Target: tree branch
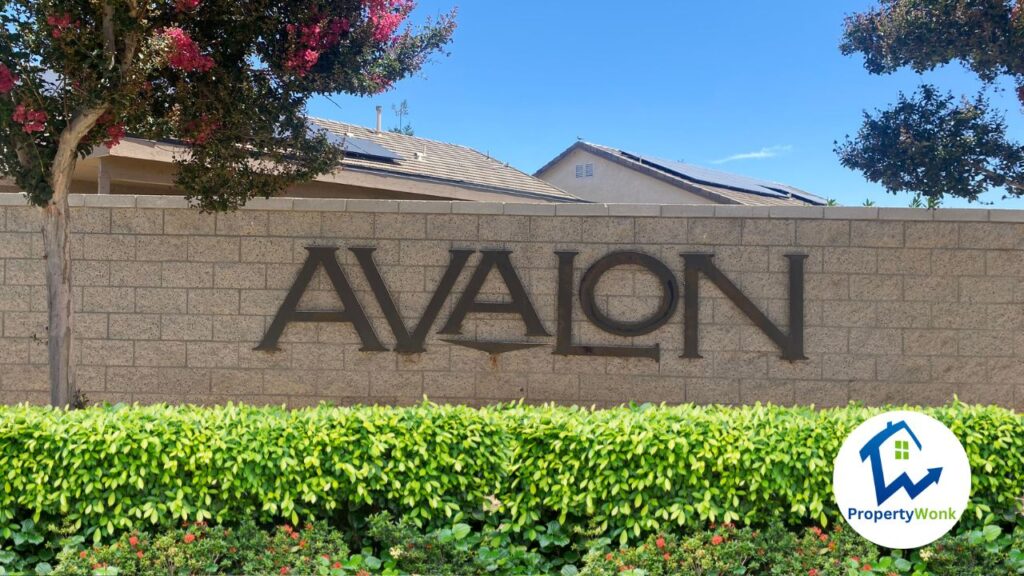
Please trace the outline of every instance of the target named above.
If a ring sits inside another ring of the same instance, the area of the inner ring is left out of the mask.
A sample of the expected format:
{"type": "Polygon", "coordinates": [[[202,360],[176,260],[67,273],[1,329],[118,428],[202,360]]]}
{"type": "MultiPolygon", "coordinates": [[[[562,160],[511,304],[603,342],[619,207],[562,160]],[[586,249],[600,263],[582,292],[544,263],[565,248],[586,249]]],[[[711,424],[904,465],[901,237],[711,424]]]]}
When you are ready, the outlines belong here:
{"type": "Polygon", "coordinates": [[[61,133],[56,153],[52,163],[50,176],[54,194],[54,201],[61,200],[58,196],[66,194],[68,189],[65,184],[69,181],[75,162],[78,147],[82,139],[95,125],[97,121],[107,110],[107,105],[87,108],[78,111],[61,133]]]}
{"type": "Polygon", "coordinates": [[[1024,183],[1014,181],[1007,178],[1005,176],[991,170],[982,167],[978,169],[984,174],[992,178],[1002,178],[1006,180],[1004,185],[1017,190],[1024,191],[1024,183]]]}
{"type": "Polygon", "coordinates": [[[125,77],[128,73],[133,63],[135,54],[138,48],[140,41],[140,35],[136,33],[130,33],[125,37],[124,44],[125,44],[121,59],[120,66],[122,77],[125,77]]]}
{"type": "Polygon", "coordinates": [[[116,64],[116,40],[114,28],[114,15],[115,17],[114,7],[108,0],[103,3],[102,29],[104,41],[104,53],[111,67],[116,64]]]}

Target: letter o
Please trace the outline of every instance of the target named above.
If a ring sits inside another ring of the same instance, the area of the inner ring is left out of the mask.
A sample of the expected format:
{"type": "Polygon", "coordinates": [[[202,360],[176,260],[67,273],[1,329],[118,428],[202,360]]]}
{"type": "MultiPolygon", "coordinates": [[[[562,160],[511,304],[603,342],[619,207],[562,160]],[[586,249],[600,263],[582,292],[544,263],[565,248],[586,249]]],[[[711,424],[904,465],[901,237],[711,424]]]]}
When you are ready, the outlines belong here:
{"type": "Polygon", "coordinates": [[[653,257],[639,252],[623,251],[606,255],[593,264],[582,277],[579,294],[580,304],[585,315],[595,326],[608,333],[629,337],[646,335],[656,330],[668,322],[677,307],[679,290],[677,281],[672,273],[664,263],[653,257]],[[634,265],[644,268],[659,280],[662,290],[662,297],[658,309],[650,316],[637,321],[629,322],[614,320],[599,309],[596,303],[595,291],[598,283],[603,275],[612,268],[626,265],[634,265]]]}

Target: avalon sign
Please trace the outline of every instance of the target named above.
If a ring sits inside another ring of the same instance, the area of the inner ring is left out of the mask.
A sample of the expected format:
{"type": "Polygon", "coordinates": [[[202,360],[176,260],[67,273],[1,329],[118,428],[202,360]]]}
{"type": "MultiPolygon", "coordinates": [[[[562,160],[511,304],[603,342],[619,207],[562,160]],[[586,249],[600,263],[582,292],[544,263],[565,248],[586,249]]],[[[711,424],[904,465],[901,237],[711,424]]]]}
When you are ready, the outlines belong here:
{"type": "MultiPolygon", "coordinates": [[[[599,258],[582,276],[576,295],[586,320],[604,332],[625,337],[636,337],[654,333],[668,322],[678,307],[680,293],[677,278],[666,264],[650,255],[633,251],[617,251],[599,258]],[[611,269],[623,266],[636,266],[653,275],[659,282],[661,297],[657,309],[641,320],[625,321],[612,318],[598,307],[596,293],[598,282],[611,269]]],[[[282,305],[256,350],[277,352],[284,329],[292,322],[328,322],[351,323],[361,340],[361,351],[376,352],[388,351],[376,333],[337,258],[338,247],[307,246],[308,255],[282,305]],[[318,269],[323,268],[344,308],[336,311],[301,311],[298,306],[318,269]]],[[[699,280],[702,275],[710,281],[779,348],[783,360],[804,360],[804,265],[807,255],[786,255],[789,265],[789,312],[788,333],[782,332],[713,262],[711,253],[681,253],[683,281],[684,348],[682,358],[699,358],[699,280]]],[[[439,334],[459,337],[466,317],[474,313],[506,314],[520,317],[528,337],[549,336],[512,261],[509,250],[480,250],[481,258],[439,334]],[[508,293],[508,302],[480,301],[479,293],[491,271],[498,271],[508,293]]],[[[394,352],[405,354],[423,353],[426,338],[474,250],[449,250],[449,264],[416,326],[407,327],[373,257],[374,248],[350,248],[395,338],[394,352]]],[[[558,272],[557,317],[554,354],[569,356],[607,356],[645,358],[660,361],[660,346],[616,346],[573,344],[574,262],[578,252],[557,251],[558,272]]],[[[542,346],[535,342],[486,342],[444,337],[445,342],[495,354],[542,346]]]]}

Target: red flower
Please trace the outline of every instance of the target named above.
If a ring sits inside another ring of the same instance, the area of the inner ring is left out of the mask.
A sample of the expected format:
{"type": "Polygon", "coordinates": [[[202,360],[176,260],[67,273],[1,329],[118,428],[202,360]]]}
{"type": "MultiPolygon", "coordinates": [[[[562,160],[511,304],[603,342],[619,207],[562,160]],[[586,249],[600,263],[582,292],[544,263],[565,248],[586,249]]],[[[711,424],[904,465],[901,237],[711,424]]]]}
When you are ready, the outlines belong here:
{"type": "Polygon", "coordinates": [[[190,12],[194,10],[198,7],[202,0],[175,0],[175,6],[178,12],[190,12]]]}
{"type": "Polygon", "coordinates": [[[27,108],[24,105],[20,104],[16,107],[11,119],[17,123],[22,125],[22,130],[26,133],[40,132],[46,129],[45,123],[48,119],[48,114],[43,111],[39,111],[27,108]]]}
{"type": "Polygon", "coordinates": [[[613,557],[613,555],[610,551],[609,553],[607,553],[605,557],[606,561],[612,561],[613,557]]]}
{"type": "Polygon", "coordinates": [[[665,561],[669,561],[671,560],[671,556],[668,552],[664,553],[663,558],[665,561]]]}
{"type": "Polygon", "coordinates": [[[137,546],[139,541],[138,537],[134,535],[132,535],[129,539],[129,543],[132,548],[133,546],[133,548],[137,546]]]}
{"type": "Polygon", "coordinates": [[[339,562],[335,562],[331,567],[336,570],[341,568],[342,566],[343,565],[339,562]]]}
{"type": "Polygon", "coordinates": [[[71,16],[68,12],[60,15],[49,15],[46,20],[47,24],[51,26],[51,36],[56,39],[61,37],[64,31],[71,26],[71,16]]]}
{"type": "Polygon", "coordinates": [[[188,544],[194,542],[196,538],[194,534],[190,533],[189,533],[184,536],[184,542],[188,544]]]}
{"type": "Polygon", "coordinates": [[[392,41],[397,30],[415,6],[414,0],[366,0],[365,4],[368,12],[368,18],[373,26],[373,39],[377,42],[383,43],[392,41]]]}
{"type": "Polygon", "coordinates": [[[88,553],[84,550],[80,552],[80,558],[85,559],[88,555],[88,553]]]}
{"type": "Polygon", "coordinates": [[[290,535],[293,540],[297,540],[300,538],[300,534],[297,532],[292,532],[290,535]]]}
{"type": "Polygon", "coordinates": [[[168,63],[171,68],[185,72],[197,71],[205,72],[211,69],[215,64],[214,60],[208,56],[202,55],[198,45],[182,28],[173,27],[162,30],[162,35],[169,41],[171,53],[168,57],[168,63]]]}
{"type": "Polygon", "coordinates": [[[711,539],[711,543],[716,546],[720,544],[724,541],[723,537],[719,535],[714,535],[711,539]]]}
{"type": "Polygon", "coordinates": [[[808,576],[819,576],[819,573],[817,569],[816,569],[813,568],[808,571],[808,576]]]}
{"type": "Polygon", "coordinates": [[[0,94],[5,94],[11,92],[14,88],[19,79],[16,75],[14,75],[6,65],[0,63],[0,94]]]}
{"type": "Polygon", "coordinates": [[[289,572],[289,567],[285,566],[283,567],[282,567],[279,573],[282,575],[287,575],[289,572]]]}
{"type": "Polygon", "coordinates": [[[872,571],[872,568],[870,564],[865,564],[862,568],[863,571],[872,571]]]}
{"type": "Polygon", "coordinates": [[[141,559],[145,556],[144,555],[143,551],[139,550],[141,551],[137,551],[137,556],[140,560],[141,559]]]}
{"type": "MultiPolygon", "coordinates": [[[[202,145],[207,143],[214,134],[221,126],[220,122],[211,119],[205,115],[197,120],[192,120],[185,125],[183,138],[189,145],[202,145]]],[[[289,534],[293,531],[289,525],[282,529],[289,534]]]]}
{"type": "Polygon", "coordinates": [[[656,540],[655,544],[659,550],[664,549],[665,545],[665,540],[664,538],[659,536],[656,540]]]}

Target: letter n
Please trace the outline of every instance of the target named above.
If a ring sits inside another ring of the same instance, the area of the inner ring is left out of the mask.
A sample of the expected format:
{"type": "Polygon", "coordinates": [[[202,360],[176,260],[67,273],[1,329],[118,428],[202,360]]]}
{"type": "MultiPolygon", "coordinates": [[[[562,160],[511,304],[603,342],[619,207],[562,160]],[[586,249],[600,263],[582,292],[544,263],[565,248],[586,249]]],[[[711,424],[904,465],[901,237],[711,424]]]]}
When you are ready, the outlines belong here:
{"type": "Polygon", "coordinates": [[[343,271],[336,258],[337,247],[312,247],[305,247],[309,254],[297,277],[263,339],[255,349],[259,351],[279,351],[278,342],[286,326],[292,322],[332,322],[351,323],[360,337],[362,344],[361,351],[387,351],[386,347],[381,344],[343,271]],[[344,307],[342,311],[299,311],[298,306],[316,271],[322,265],[344,307]]]}
{"type": "Polygon", "coordinates": [[[684,253],[682,257],[684,261],[684,349],[683,358],[701,358],[699,351],[699,281],[701,273],[721,290],[782,352],[782,358],[789,360],[804,360],[804,274],[804,265],[807,255],[785,255],[789,262],[789,335],[784,333],[718,268],[714,265],[710,254],[684,253]]]}

